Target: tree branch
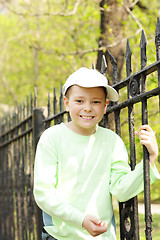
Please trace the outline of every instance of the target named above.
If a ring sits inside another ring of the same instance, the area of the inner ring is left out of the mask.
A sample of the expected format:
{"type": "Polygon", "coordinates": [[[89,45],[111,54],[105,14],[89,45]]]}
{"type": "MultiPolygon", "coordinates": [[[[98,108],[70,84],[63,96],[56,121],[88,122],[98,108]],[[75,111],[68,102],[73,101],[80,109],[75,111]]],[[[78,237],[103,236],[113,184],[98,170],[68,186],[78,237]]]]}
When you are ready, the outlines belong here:
{"type": "Polygon", "coordinates": [[[135,5],[139,2],[139,0],[135,0],[134,2],[129,5],[129,9],[133,9],[135,5]]]}
{"type": "Polygon", "coordinates": [[[142,31],[143,28],[138,19],[132,12],[128,6],[124,5],[124,7],[129,14],[132,18],[137,24],[138,26],[140,31],[142,31]]]}
{"type": "Polygon", "coordinates": [[[7,4],[6,3],[4,0],[1,0],[1,2],[5,8],[9,10],[11,12],[17,15],[24,16],[28,15],[29,16],[33,17],[42,16],[63,16],[61,17],[71,16],[75,14],[80,4],[81,0],[77,0],[77,1],[74,6],[72,11],[68,12],[50,12],[38,13],[24,12],[20,12],[16,11],[7,4]]]}
{"type": "MultiPolygon", "coordinates": [[[[129,37],[126,37],[118,41],[111,44],[105,45],[101,47],[97,48],[93,48],[84,50],[78,50],[73,52],[63,53],[58,54],[62,56],[73,55],[79,55],[83,56],[82,55],[94,52],[103,51],[103,50],[105,51],[110,48],[112,48],[120,44],[124,41],[127,41],[128,38],[131,38],[129,39],[133,38],[138,35],[141,31],[141,29],[138,29],[135,33],[135,34],[129,37]]],[[[46,50],[43,48],[40,49],[43,53],[48,54],[54,54],[56,53],[52,50],[46,50]]]]}

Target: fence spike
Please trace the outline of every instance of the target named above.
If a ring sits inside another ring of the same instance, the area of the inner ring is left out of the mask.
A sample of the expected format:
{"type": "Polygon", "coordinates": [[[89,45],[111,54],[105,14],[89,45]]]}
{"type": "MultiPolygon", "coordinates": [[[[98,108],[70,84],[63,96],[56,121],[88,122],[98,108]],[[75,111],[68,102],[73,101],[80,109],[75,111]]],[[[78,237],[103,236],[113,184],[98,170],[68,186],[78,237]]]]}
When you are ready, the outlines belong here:
{"type": "Polygon", "coordinates": [[[132,53],[129,41],[129,39],[127,39],[126,50],[125,57],[128,58],[126,57],[131,57],[132,53]]]}
{"type": "Polygon", "coordinates": [[[116,59],[115,59],[109,50],[106,51],[109,56],[110,60],[112,65],[117,65],[116,59]]]}
{"type": "Polygon", "coordinates": [[[116,60],[110,52],[108,49],[106,52],[109,56],[111,64],[112,64],[113,74],[113,82],[114,84],[118,83],[118,76],[117,61],[116,60]]]}
{"type": "Polygon", "coordinates": [[[25,119],[26,107],[25,98],[23,101],[23,119],[25,119]]]}
{"type": "Polygon", "coordinates": [[[63,111],[63,95],[62,88],[62,84],[61,82],[60,89],[60,111],[63,111]]]}
{"type": "Polygon", "coordinates": [[[29,114],[29,98],[27,94],[27,117],[29,114]]]}
{"type": "MultiPolygon", "coordinates": [[[[157,20],[155,34],[155,36],[160,36],[160,21],[158,16],[157,20]]],[[[160,45],[160,42],[158,42],[159,43],[160,45]]],[[[158,40],[160,40],[159,38],[158,40]]]]}
{"type": "Polygon", "coordinates": [[[48,110],[48,118],[50,115],[50,93],[48,91],[48,102],[47,106],[48,110]]]}
{"type": "Polygon", "coordinates": [[[10,124],[12,123],[11,118],[11,113],[9,113],[9,129],[10,129],[12,125],[10,124]]]}
{"type": "Polygon", "coordinates": [[[146,49],[146,43],[147,45],[146,38],[144,32],[144,30],[142,30],[140,43],[141,53],[141,69],[142,69],[146,66],[147,62],[146,49]]]}
{"type": "Polygon", "coordinates": [[[33,98],[32,93],[31,91],[30,98],[30,110],[32,114],[33,111],[33,98]]]}
{"type": "Polygon", "coordinates": [[[23,118],[23,102],[21,102],[20,109],[19,108],[20,112],[20,118],[19,116],[20,122],[23,118]]]}
{"type": "Polygon", "coordinates": [[[92,68],[94,71],[95,68],[95,64],[93,62],[92,64],[92,68]]]}
{"type": "Polygon", "coordinates": [[[19,123],[21,114],[21,106],[23,105],[19,104],[18,105],[16,117],[17,123],[19,123]]]}
{"type": "Polygon", "coordinates": [[[105,60],[105,55],[103,55],[102,58],[101,68],[101,72],[104,76],[105,75],[107,67],[106,58],[105,60]]]}
{"type": "Polygon", "coordinates": [[[157,62],[160,58],[160,21],[158,16],[157,21],[155,33],[155,38],[156,52],[157,62]]]}
{"type": "Polygon", "coordinates": [[[131,66],[131,58],[132,52],[130,46],[129,39],[127,39],[126,50],[125,56],[126,60],[126,69],[127,77],[130,76],[132,71],[131,66]]]}
{"type": "Polygon", "coordinates": [[[53,111],[55,115],[57,112],[57,102],[56,91],[54,87],[54,91],[53,104],[53,111]]]}
{"type": "Polygon", "coordinates": [[[140,47],[143,48],[147,45],[145,44],[147,44],[145,34],[143,28],[141,34],[140,47]]]}
{"type": "Polygon", "coordinates": [[[37,106],[37,87],[34,87],[34,108],[38,107],[37,106]]]}

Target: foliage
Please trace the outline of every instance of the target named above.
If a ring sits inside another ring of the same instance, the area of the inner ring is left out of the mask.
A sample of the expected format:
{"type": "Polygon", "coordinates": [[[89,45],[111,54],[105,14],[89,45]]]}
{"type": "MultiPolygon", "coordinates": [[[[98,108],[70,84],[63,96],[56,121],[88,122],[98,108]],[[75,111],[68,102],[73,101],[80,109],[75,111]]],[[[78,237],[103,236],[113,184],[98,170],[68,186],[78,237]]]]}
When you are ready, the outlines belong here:
{"type": "Polygon", "coordinates": [[[40,2],[35,0],[33,1],[17,1],[17,5],[5,5],[7,11],[0,15],[1,51],[1,64],[0,75],[3,86],[0,91],[1,102],[11,105],[22,101],[24,97],[24,93],[27,94],[37,86],[40,104],[44,103],[48,91],[51,91],[53,87],[59,87],[60,83],[65,81],[66,77],[74,70],[83,65],[89,66],[96,57],[96,53],[92,53],[89,55],[76,55],[76,52],[81,52],[86,49],[97,48],[97,39],[99,35],[99,13],[98,4],[95,0],[88,3],[88,1],[82,1],[75,14],[71,14],[76,2],[74,1],[68,1],[68,5],[65,7],[65,1],[46,1],[40,2]]]}
{"type": "MultiPolygon", "coordinates": [[[[15,105],[23,100],[26,95],[33,91],[34,87],[37,87],[40,105],[46,102],[47,92],[52,90],[53,87],[58,87],[61,81],[63,83],[68,75],[80,66],[86,66],[90,67],[92,63],[96,61],[98,45],[98,40],[100,36],[100,11],[98,1],[84,0],[72,0],[66,1],[44,0],[40,2],[37,0],[14,0],[6,1],[0,0],[3,7],[0,16],[0,31],[1,35],[0,44],[0,76],[2,87],[0,90],[0,102],[10,106],[15,105]]],[[[147,36],[148,46],[147,50],[149,58],[148,63],[155,62],[154,32],[155,30],[156,16],[158,16],[159,4],[156,0],[153,0],[151,6],[148,0],[141,0],[142,9],[138,5],[134,5],[133,10],[129,12],[129,16],[127,21],[122,23],[126,37],[130,39],[131,49],[133,45],[133,73],[139,69],[139,63],[137,60],[139,57],[139,48],[140,32],[137,36],[135,33],[139,28],[143,28],[147,36]]],[[[128,7],[122,0],[118,1],[120,7],[128,7]]],[[[107,4],[104,9],[109,10],[107,4]]],[[[135,1],[129,1],[131,5],[135,1]]],[[[122,77],[125,77],[125,71],[122,77]]]]}

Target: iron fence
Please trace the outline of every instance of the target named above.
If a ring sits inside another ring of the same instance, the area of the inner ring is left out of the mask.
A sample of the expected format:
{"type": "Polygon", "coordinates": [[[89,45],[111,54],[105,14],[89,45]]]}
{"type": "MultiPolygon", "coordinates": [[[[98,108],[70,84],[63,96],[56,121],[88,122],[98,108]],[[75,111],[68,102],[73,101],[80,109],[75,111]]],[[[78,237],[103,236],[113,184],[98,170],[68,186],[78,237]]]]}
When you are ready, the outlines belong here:
{"type": "MultiPolygon", "coordinates": [[[[18,240],[37,240],[41,239],[42,226],[42,220],[41,211],[35,204],[32,191],[33,187],[33,170],[35,149],[39,138],[44,129],[61,122],[70,121],[70,116],[63,108],[63,96],[61,87],[59,102],[57,99],[55,89],[54,89],[52,102],[49,94],[47,108],[48,110],[47,117],[44,117],[43,110],[38,108],[36,102],[36,95],[27,99],[27,103],[20,106],[13,115],[1,119],[0,140],[0,239],[5,240],[13,239],[18,240]]],[[[116,61],[109,51],[104,53],[109,56],[113,69],[113,86],[120,94],[120,102],[110,102],[101,124],[104,127],[114,129],[117,134],[121,136],[122,122],[122,114],[123,109],[127,109],[128,121],[129,150],[131,170],[134,170],[136,163],[135,124],[135,108],[136,104],[141,103],[141,124],[148,124],[148,100],[159,95],[158,105],[160,110],[160,23],[158,17],[156,28],[155,40],[156,50],[156,62],[146,67],[147,60],[146,51],[146,40],[143,30],[140,43],[141,57],[141,70],[132,75],[131,60],[131,50],[129,40],[127,40],[126,53],[126,71],[127,75],[125,79],[119,82],[118,77],[117,65],[116,61]],[[147,90],[147,83],[151,80],[147,77],[156,72],[156,81],[157,86],[152,89],[147,90]],[[121,99],[121,91],[126,94],[126,100],[121,99]],[[109,123],[112,118],[112,125],[109,123]]],[[[139,240],[138,201],[136,197],[126,202],[119,204],[120,226],[120,236],[121,240],[139,240]]],[[[146,235],[147,240],[152,240],[152,223],[150,191],[149,166],[149,159],[147,149],[143,146],[144,172],[144,191],[146,235]]],[[[101,73],[105,74],[106,66],[105,60],[103,57],[101,73]]]]}

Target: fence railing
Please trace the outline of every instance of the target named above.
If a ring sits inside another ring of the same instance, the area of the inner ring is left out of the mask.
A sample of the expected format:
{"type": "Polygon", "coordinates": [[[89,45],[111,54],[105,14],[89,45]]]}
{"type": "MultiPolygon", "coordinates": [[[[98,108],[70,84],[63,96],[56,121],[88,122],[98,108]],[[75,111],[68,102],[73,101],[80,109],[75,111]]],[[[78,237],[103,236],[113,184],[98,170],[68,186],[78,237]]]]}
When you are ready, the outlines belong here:
{"type": "MultiPolygon", "coordinates": [[[[33,240],[41,240],[42,222],[41,210],[36,205],[33,198],[33,176],[34,156],[37,143],[41,134],[46,128],[64,121],[70,121],[70,116],[63,108],[63,98],[61,89],[59,102],[57,99],[55,89],[54,90],[52,103],[49,95],[47,107],[48,112],[47,117],[44,117],[42,109],[37,108],[36,97],[27,98],[27,102],[18,107],[13,115],[1,119],[0,136],[0,239],[7,240],[33,240]]],[[[146,51],[146,40],[143,30],[142,32],[140,45],[141,59],[141,70],[132,75],[131,62],[131,52],[129,40],[127,40],[126,55],[126,78],[119,82],[118,78],[117,65],[116,61],[108,50],[105,54],[109,55],[113,69],[113,86],[120,94],[120,102],[114,103],[112,102],[108,105],[106,113],[101,124],[104,127],[112,127],[117,134],[121,136],[123,121],[123,111],[126,110],[128,117],[128,130],[125,129],[129,139],[129,149],[130,163],[132,170],[135,168],[136,162],[135,125],[135,108],[140,102],[141,106],[140,115],[142,124],[148,124],[148,104],[150,99],[156,98],[155,104],[160,106],[160,23],[158,18],[157,22],[155,38],[156,52],[156,62],[146,67],[147,60],[146,51]],[[157,75],[153,78],[157,86],[152,89],[147,90],[150,80],[148,77],[152,75],[153,73],[157,75]]],[[[121,240],[127,240],[131,239],[138,240],[139,236],[138,203],[137,196],[127,202],[119,204],[120,226],[120,236],[121,240]]],[[[143,146],[144,172],[144,191],[146,234],[146,240],[152,240],[152,223],[150,191],[149,166],[149,162],[147,149],[143,146]]],[[[103,65],[102,70],[104,74],[105,63],[103,58],[103,65]]]]}

